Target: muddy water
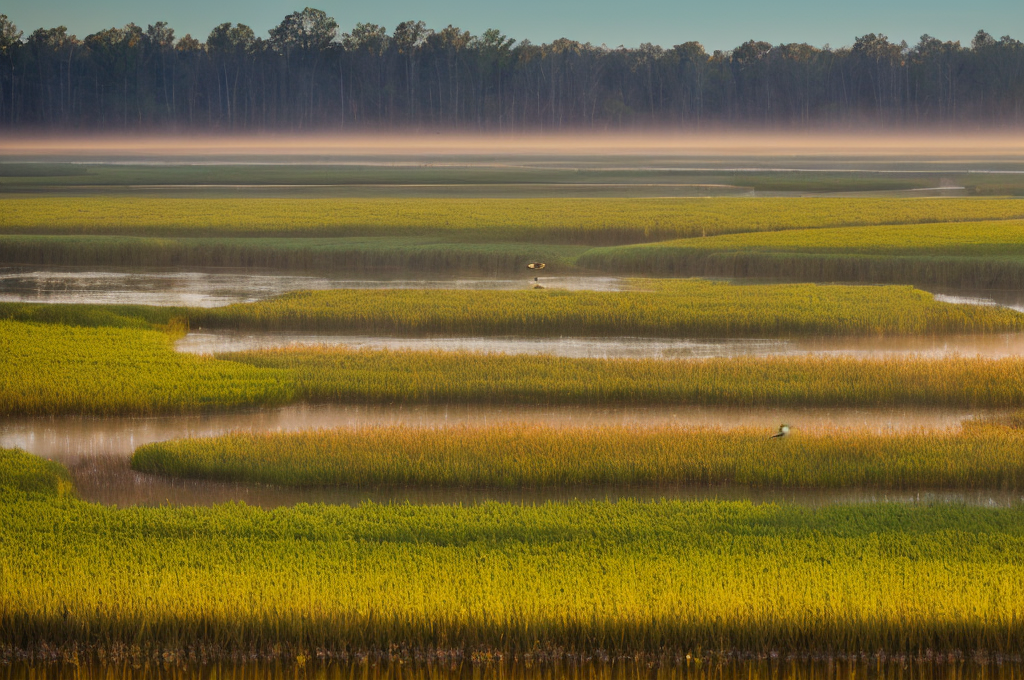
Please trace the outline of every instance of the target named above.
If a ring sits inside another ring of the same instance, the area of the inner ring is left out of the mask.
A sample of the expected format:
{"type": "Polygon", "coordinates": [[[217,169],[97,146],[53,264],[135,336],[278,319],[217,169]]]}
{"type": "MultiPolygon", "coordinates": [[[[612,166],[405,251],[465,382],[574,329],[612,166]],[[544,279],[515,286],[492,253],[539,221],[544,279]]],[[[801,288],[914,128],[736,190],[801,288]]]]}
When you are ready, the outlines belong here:
{"type": "MultiPolygon", "coordinates": [[[[173,272],[39,270],[35,268],[0,268],[0,302],[72,303],[79,304],[140,304],[162,306],[213,307],[242,302],[251,302],[299,290],[356,289],[404,289],[516,290],[529,288],[534,284],[533,277],[509,278],[391,279],[354,279],[276,274],[266,275],[230,271],[208,272],[173,272]]],[[[614,291],[626,288],[625,280],[611,277],[538,277],[541,285],[552,289],[614,291]]]]}
{"type": "Polygon", "coordinates": [[[909,408],[891,409],[744,408],[687,406],[649,408],[416,406],[296,405],[276,409],[219,414],[135,418],[121,417],[94,418],[77,416],[22,418],[0,420],[0,448],[21,448],[34,454],[72,464],[81,459],[105,454],[126,458],[142,444],[178,438],[215,436],[235,431],[260,432],[295,431],[322,428],[393,425],[428,427],[526,422],[551,426],[624,425],[646,426],[671,425],[684,427],[763,428],[768,435],[783,421],[804,431],[835,427],[855,427],[881,433],[919,428],[950,428],[972,418],[1006,416],[1009,411],[976,411],[909,408]]]}
{"type": "Polygon", "coordinates": [[[300,346],[343,345],[356,349],[425,350],[464,351],[512,354],[540,354],[579,358],[645,358],[668,359],[756,356],[847,356],[870,358],[900,355],[914,355],[932,358],[960,356],[995,358],[1024,355],[1024,334],[1005,334],[894,338],[813,338],[788,340],[752,339],[573,338],[463,337],[404,338],[354,335],[331,335],[289,332],[262,332],[203,331],[190,333],[175,344],[179,352],[202,354],[300,346]]]}

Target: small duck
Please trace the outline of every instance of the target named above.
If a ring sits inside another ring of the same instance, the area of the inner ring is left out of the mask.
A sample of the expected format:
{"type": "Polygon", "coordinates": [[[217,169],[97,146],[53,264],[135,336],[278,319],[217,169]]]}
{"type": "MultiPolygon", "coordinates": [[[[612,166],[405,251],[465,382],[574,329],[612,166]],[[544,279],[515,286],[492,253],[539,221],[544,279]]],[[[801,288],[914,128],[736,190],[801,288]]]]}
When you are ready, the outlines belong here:
{"type": "Polygon", "coordinates": [[[769,438],[780,438],[788,436],[790,433],[790,426],[786,424],[781,424],[777,433],[770,436],[769,438]]]}

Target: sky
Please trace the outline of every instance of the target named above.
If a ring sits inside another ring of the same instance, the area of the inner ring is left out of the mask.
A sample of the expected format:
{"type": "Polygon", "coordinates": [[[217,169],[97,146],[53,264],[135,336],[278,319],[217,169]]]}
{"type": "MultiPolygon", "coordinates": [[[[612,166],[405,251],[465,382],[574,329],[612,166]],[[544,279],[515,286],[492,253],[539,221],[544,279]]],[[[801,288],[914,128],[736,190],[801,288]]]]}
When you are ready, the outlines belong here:
{"type": "Polygon", "coordinates": [[[800,42],[837,47],[852,44],[856,35],[879,32],[914,45],[923,33],[945,40],[960,40],[965,46],[979,29],[1024,40],[1024,14],[1017,0],[501,0],[265,0],[1,0],[0,10],[27,34],[36,28],[64,25],[80,38],[98,30],[134,22],[142,26],[162,20],[169,22],[179,37],[187,33],[204,40],[213,26],[228,21],[246,23],[262,36],[286,14],[303,8],[305,1],[333,16],[345,32],[358,22],[382,23],[390,32],[399,21],[422,20],[435,30],[451,23],[475,34],[494,27],[512,38],[540,43],[563,37],[598,45],[635,47],[647,41],[667,47],[691,40],[701,42],[707,50],[730,49],[752,38],[772,42],[800,42]]]}

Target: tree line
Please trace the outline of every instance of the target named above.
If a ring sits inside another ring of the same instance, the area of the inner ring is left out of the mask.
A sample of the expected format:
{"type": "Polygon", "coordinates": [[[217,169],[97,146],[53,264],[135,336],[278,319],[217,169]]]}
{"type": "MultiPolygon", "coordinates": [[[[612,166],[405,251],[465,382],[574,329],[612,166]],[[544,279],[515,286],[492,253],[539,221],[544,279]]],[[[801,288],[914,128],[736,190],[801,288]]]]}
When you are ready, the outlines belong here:
{"type": "Polygon", "coordinates": [[[57,129],[188,129],[205,130],[443,128],[497,131],[658,126],[696,128],[703,124],[790,126],[853,124],[888,126],[927,124],[1018,125],[1024,122],[1024,44],[1008,36],[997,39],[980,30],[969,47],[924,35],[914,47],[874,33],[858,37],[849,48],[816,47],[805,43],[774,44],[751,40],[729,51],[708,51],[697,41],[666,48],[646,43],[635,49],[600,47],[563,38],[546,45],[514,40],[492,28],[477,36],[453,26],[433,31],[420,21],[404,21],[389,32],[381,25],[360,23],[345,34],[325,11],[308,8],[288,15],[263,38],[244,24],[221,23],[202,41],[189,35],[178,38],[166,23],[106,29],[79,39],[62,27],[35,30],[26,37],[5,15],[0,15],[0,126],[57,129]]]}

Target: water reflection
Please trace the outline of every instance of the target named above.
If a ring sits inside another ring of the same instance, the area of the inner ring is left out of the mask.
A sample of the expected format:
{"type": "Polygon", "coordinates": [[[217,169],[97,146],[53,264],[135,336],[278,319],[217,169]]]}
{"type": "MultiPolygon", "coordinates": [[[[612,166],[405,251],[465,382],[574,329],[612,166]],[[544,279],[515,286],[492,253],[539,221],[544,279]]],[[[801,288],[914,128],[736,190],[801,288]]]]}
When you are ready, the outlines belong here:
{"type": "Polygon", "coordinates": [[[1000,334],[878,338],[835,337],[791,339],[677,339],[614,337],[610,338],[441,337],[407,338],[355,335],[333,335],[293,332],[198,331],[189,333],[175,344],[179,352],[206,354],[299,346],[340,345],[361,349],[472,351],[476,352],[514,354],[540,354],[578,358],[644,358],[667,359],[755,356],[797,356],[808,355],[877,358],[896,355],[913,355],[931,358],[954,356],[997,358],[1024,355],[1024,334],[1000,334]]]}
{"type": "MultiPolygon", "coordinates": [[[[256,301],[298,290],[359,289],[451,289],[474,290],[526,290],[534,284],[533,277],[509,278],[360,279],[274,274],[257,274],[234,271],[201,272],[101,271],[25,268],[0,268],[0,302],[68,303],[81,304],[136,304],[169,306],[215,307],[235,303],[256,301]]],[[[540,284],[551,289],[613,291],[626,289],[627,281],[612,277],[540,277],[540,284]]]]}
{"type": "Polygon", "coordinates": [[[107,455],[81,458],[69,466],[79,497],[88,501],[117,506],[208,505],[229,502],[242,502],[267,509],[304,503],[322,503],[336,505],[357,505],[369,501],[377,503],[448,504],[475,505],[492,501],[519,504],[537,504],[578,500],[617,500],[627,498],[643,500],[744,500],[756,503],[789,503],[812,507],[831,505],[886,502],[907,503],[951,503],[993,507],[1008,507],[1024,502],[1024,492],[976,490],[920,490],[766,488],[722,484],[711,485],[559,486],[530,488],[444,487],[326,487],[294,488],[269,485],[173,478],[136,472],[130,468],[127,458],[107,455]]]}
{"type": "Polygon", "coordinates": [[[681,427],[762,428],[770,435],[782,421],[807,432],[824,428],[856,428],[879,433],[921,428],[944,429],[978,417],[1006,417],[1013,411],[910,408],[763,408],[689,406],[667,407],[509,407],[400,405],[388,406],[339,405],[297,405],[272,409],[218,414],[147,417],[86,417],[78,416],[11,418],[0,420],[0,448],[20,448],[40,456],[71,464],[84,457],[107,455],[126,457],[143,444],[177,438],[214,436],[234,431],[257,432],[296,431],[322,428],[400,425],[427,427],[525,422],[550,426],[626,425],[646,426],[673,425],[681,427]]]}

